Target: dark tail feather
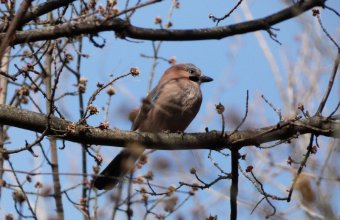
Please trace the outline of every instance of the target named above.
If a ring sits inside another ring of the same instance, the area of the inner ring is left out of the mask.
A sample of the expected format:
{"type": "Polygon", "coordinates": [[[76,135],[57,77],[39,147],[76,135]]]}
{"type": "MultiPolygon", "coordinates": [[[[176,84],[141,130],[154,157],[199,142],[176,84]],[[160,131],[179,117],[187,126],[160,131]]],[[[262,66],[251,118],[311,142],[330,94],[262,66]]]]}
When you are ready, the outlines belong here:
{"type": "Polygon", "coordinates": [[[140,149],[136,150],[136,148],[132,148],[134,149],[125,149],[120,152],[109,164],[100,174],[101,175],[94,179],[94,187],[100,190],[108,190],[113,189],[116,185],[127,173],[133,169],[135,163],[142,154],[144,150],[143,148],[142,152],[140,149]]]}

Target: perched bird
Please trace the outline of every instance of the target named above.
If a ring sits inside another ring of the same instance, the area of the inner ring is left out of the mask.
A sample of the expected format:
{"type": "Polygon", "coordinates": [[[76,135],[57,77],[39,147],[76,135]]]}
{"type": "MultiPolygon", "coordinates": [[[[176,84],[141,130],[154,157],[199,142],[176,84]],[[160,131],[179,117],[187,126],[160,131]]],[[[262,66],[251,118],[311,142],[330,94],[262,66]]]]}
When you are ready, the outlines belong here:
{"type": "MultiPolygon", "coordinates": [[[[137,110],[133,121],[132,130],[143,132],[160,132],[164,131],[175,132],[184,131],[188,126],[197,114],[200,108],[202,100],[202,94],[200,88],[201,83],[209,82],[213,80],[212,78],[202,75],[201,70],[194,65],[190,64],[178,64],[173,66],[166,70],[156,86],[143,101],[142,106],[137,110]]],[[[108,190],[113,188],[128,172],[132,170],[134,164],[142,154],[144,150],[124,149],[116,156],[94,181],[94,186],[98,189],[103,189],[108,190]]]]}

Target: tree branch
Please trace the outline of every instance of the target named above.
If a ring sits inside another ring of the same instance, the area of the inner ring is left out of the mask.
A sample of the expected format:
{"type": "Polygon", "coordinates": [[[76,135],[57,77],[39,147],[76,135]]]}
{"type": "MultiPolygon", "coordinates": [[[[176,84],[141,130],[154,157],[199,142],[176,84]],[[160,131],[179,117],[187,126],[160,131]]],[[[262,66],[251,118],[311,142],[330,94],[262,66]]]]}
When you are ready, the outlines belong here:
{"type": "MultiPolygon", "coordinates": [[[[83,34],[92,34],[105,31],[114,31],[116,35],[123,38],[127,37],[137,39],[145,40],[178,41],[184,41],[216,39],[220,39],[231,36],[241,34],[262,30],[268,30],[271,26],[292,18],[297,16],[304,12],[309,10],[314,7],[320,6],[323,7],[326,0],[304,0],[306,1],[301,1],[285,9],[273,14],[260,19],[249,21],[227,26],[209,28],[177,30],[159,29],[143,28],[134,26],[128,22],[118,18],[107,20],[90,20],[79,22],[71,22],[41,29],[22,31],[18,31],[16,34],[16,38],[12,42],[11,46],[18,44],[38,41],[55,39],[63,37],[74,37],[83,34]]],[[[4,34],[0,34],[0,40],[4,39],[4,34]]]]}
{"type": "Polygon", "coordinates": [[[0,53],[0,59],[2,59],[3,55],[6,53],[8,45],[12,43],[11,42],[13,38],[13,34],[15,33],[16,29],[20,27],[21,23],[21,21],[28,8],[30,7],[32,0],[24,0],[20,5],[19,9],[9,27],[6,33],[4,33],[4,37],[5,38],[1,39],[0,53]]]}
{"type": "MultiPolygon", "coordinates": [[[[204,133],[176,134],[178,133],[149,133],[124,131],[116,129],[108,129],[102,130],[96,127],[80,125],[75,126],[75,123],[51,116],[49,124],[51,128],[47,134],[62,139],[78,143],[113,146],[125,147],[127,143],[138,142],[146,147],[150,149],[169,150],[206,149],[220,149],[227,146],[234,147],[239,147],[257,145],[268,142],[278,140],[284,140],[291,137],[308,133],[336,138],[340,138],[340,122],[332,120],[327,120],[327,117],[315,116],[307,119],[295,120],[280,123],[272,126],[249,130],[233,132],[230,136],[231,132],[227,132],[225,137],[221,138],[221,132],[215,131],[204,133]]],[[[46,130],[47,122],[47,115],[20,109],[5,105],[0,105],[0,120],[2,124],[8,125],[40,133],[46,130]]],[[[14,153],[27,149],[7,150],[6,153],[14,153]]],[[[336,118],[339,116],[332,116],[336,118]]]]}
{"type": "Polygon", "coordinates": [[[323,97],[321,101],[317,111],[316,114],[321,115],[322,112],[328,98],[330,94],[336,75],[339,66],[340,60],[340,49],[338,49],[338,51],[336,59],[335,59],[333,68],[332,73],[329,80],[327,88],[323,97]]]}
{"type": "Polygon", "coordinates": [[[239,178],[238,167],[239,164],[238,161],[240,157],[239,149],[235,148],[231,150],[231,171],[232,179],[230,189],[230,219],[232,220],[236,220],[237,218],[237,205],[238,187],[238,182],[239,178]]]}
{"type": "MultiPolygon", "coordinates": [[[[56,9],[67,5],[76,0],[50,0],[48,1],[43,3],[36,6],[32,11],[26,12],[22,19],[21,20],[21,24],[25,24],[47,13],[56,9]]],[[[1,23],[0,26],[0,30],[3,31],[6,25],[5,23],[1,23]]]]}

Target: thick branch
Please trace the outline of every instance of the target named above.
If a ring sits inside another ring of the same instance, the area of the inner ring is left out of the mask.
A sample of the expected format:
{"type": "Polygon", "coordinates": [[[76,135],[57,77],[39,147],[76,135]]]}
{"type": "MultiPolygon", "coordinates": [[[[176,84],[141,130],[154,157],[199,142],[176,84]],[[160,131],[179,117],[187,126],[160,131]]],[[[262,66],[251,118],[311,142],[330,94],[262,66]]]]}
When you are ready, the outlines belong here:
{"type": "MultiPolygon", "coordinates": [[[[137,27],[132,25],[128,22],[120,19],[102,20],[93,20],[78,22],[71,22],[42,29],[23,31],[18,31],[16,34],[16,38],[12,43],[12,45],[28,42],[33,42],[43,40],[47,40],[56,39],[62,37],[72,37],[84,34],[92,34],[104,31],[114,31],[120,37],[127,37],[137,39],[151,40],[174,41],[220,39],[231,36],[241,34],[262,30],[269,30],[271,26],[286,20],[293,18],[310,9],[317,6],[323,6],[326,0],[306,0],[304,1],[300,1],[292,6],[266,17],[257,20],[249,21],[227,26],[209,28],[197,29],[175,30],[155,29],[137,27]]],[[[4,34],[0,34],[0,41],[4,38],[4,34]]]]}
{"type": "MultiPolygon", "coordinates": [[[[116,129],[109,129],[103,130],[94,127],[78,125],[73,131],[69,129],[71,122],[55,117],[51,117],[50,121],[51,131],[48,132],[49,135],[55,135],[59,138],[70,141],[79,143],[88,144],[103,145],[124,147],[128,142],[138,142],[146,147],[150,149],[169,150],[204,149],[218,149],[226,146],[235,147],[258,145],[272,141],[283,140],[298,134],[312,133],[316,135],[322,135],[330,137],[340,138],[340,122],[328,120],[324,117],[318,116],[293,122],[282,122],[279,124],[268,127],[256,129],[235,132],[226,138],[221,138],[221,132],[216,131],[205,133],[177,134],[175,133],[141,133],[137,132],[123,131],[116,129]]],[[[0,120],[2,124],[8,125],[36,132],[42,132],[46,129],[47,121],[47,115],[20,109],[4,105],[0,105],[0,120]]]]}

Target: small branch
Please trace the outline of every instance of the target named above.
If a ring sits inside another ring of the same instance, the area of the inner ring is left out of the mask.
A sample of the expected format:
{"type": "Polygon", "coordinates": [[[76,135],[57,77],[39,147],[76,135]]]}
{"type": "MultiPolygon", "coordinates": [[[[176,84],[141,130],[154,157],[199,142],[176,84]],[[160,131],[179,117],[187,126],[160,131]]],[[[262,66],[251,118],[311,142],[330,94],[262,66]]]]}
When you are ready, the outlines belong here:
{"type": "Polygon", "coordinates": [[[1,60],[6,51],[7,47],[10,45],[14,38],[16,29],[18,29],[20,25],[21,21],[21,20],[29,7],[30,7],[32,0],[24,0],[20,5],[19,9],[5,34],[3,39],[1,39],[0,52],[0,60],[1,60]]]}
{"type": "Polygon", "coordinates": [[[280,197],[270,194],[266,192],[265,192],[261,182],[252,174],[253,178],[252,178],[248,175],[247,175],[246,171],[243,170],[241,166],[238,167],[242,174],[252,183],[259,193],[265,197],[266,198],[270,198],[274,200],[281,200],[279,201],[287,200],[288,197],[280,197]]]}
{"type": "MultiPolygon", "coordinates": [[[[118,80],[125,77],[129,75],[131,75],[130,71],[129,73],[124,74],[113,79],[111,81],[94,91],[90,98],[89,98],[87,106],[89,107],[94,101],[99,93],[118,80]]],[[[87,108],[84,113],[83,118],[78,122],[81,123],[86,120],[87,115],[89,110],[89,108],[87,108]]]]}
{"type": "Polygon", "coordinates": [[[340,106],[340,101],[339,101],[336,107],[333,111],[327,118],[328,121],[330,118],[332,118],[332,117],[338,110],[340,106]]]}
{"type": "Polygon", "coordinates": [[[13,81],[16,81],[18,79],[14,76],[9,75],[4,72],[0,71],[0,75],[1,75],[10,79],[13,81]]]}
{"type": "Polygon", "coordinates": [[[47,133],[47,130],[46,130],[39,136],[38,136],[34,142],[30,144],[26,143],[24,147],[20,148],[20,151],[29,150],[27,151],[31,152],[34,157],[38,157],[38,156],[34,154],[32,148],[36,145],[38,144],[43,140],[47,133]]]}
{"type": "Polygon", "coordinates": [[[273,109],[276,114],[277,112],[278,118],[279,116],[279,121],[282,121],[282,114],[280,109],[274,108],[276,107],[263,96],[265,95],[261,95],[261,98],[273,109]]]}
{"type": "MultiPolygon", "coordinates": [[[[54,115],[54,97],[61,70],[59,73],[56,70],[56,62],[55,57],[53,57],[53,47],[47,50],[45,57],[45,67],[46,75],[44,79],[45,91],[47,98],[45,101],[45,103],[48,115],[46,119],[46,124],[48,131],[51,127],[50,118],[54,115]],[[54,61],[55,71],[54,86],[52,86],[52,64],[54,61]]],[[[55,195],[54,198],[56,207],[57,217],[58,220],[64,220],[64,212],[62,199],[60,178],[59,175],[58,150],[57,149],[57,139],[52,136],[48,138],[51,151],[51,169],[53,174],[52,177],[53,183],[53,187],[55,195]]],[[[51,21],[52,20],[52,16],[50,13],[47,18],[51,21]]]]}
{"type": "MultiPolygon", "coordinates": [[[[48,13],[49,12],[59,8],[67,5],[77,0],[49,0],[49,1],[42,3],[36,6],[32,11],[26,12],[20,22],[22,23],[20,24],[25,24],[33,20],[34,19],[38,18],[38,17],[48,13]]],[[[3,30],[5,26],[4,24],[0,24],[0,30],[3,30]]]]}
{"type": "Polygon", "coordinates": [[[339,17],[340,17],[340,13],[338,12],[334,9],[326,5],[323,7],[331,11],[337,15],[339,17]]]}
{"type": "Polygon", "coordinates": [[[199,179],[197,175],[196,176],[196,177],[202,185],[199,185],[195,183],[193,184],[191,184],[183,182],[179,182],[180,185],[176,190],[180,188],[182,186],[188,186],[193,188],[194,189],[201,189],[201,190],[209,188],[218,182],[222,180],[229,179],[231,179],[232,178],[230,174],[221,176],[219,176],[215,179],[209,183],[206,183],[200,179],[199,179]]]}
{"type": "Polygon", "coordinates": [[[318,13],[317,12],[316,16],[319,24],[323,31],[332,43],[337,47],[337,48],[339,52],[340,48],[338,44],[334,39],[328,32],[324,26],[318,13]]]}
{"type": "Polygon", "coordinates": [[[248,108],[249,94],[249,90],[247,90],[246,101],[246,109],[245,114],[242,120],[232,133],[229,135],[231,135],[237,131],[238,131],[238,130],[244,123],[247,117],[248,113],[248,108]]]}
{"type": "Polygon", "coordinates": [[[269,197],[265,191],[263,185],[256,177],[252,171],[250,171],[252,176],[257,183],[258,184],[259,184],[261,188],[261,192],[262,190],[263,194],[265,197],[264,197],[269,205],[273,208],[273,212],[270,214],[266,216],[266,220],[267,219],[270,217],[275,215],[276,213],[276,209],[275,207],[269,199],[268,197],[269,197]]]}
{"type": "MultiPolygon", "coordinates": [[[[210,150],[208,156],[208,158],[219,171],[224,175],[230,175],[222,169],[219,164],[220,163],[218,163],[214,160],[213,159],[211,155],[212,151],[213,150],[210,150]]],[[[216,152],[223,154],[222,155],[226,157],[230,155],[226,155],[219,151],[216,152]]]]}
{"type": "Polygon", "coordinates": [[[23,187],[18,178],[18,175],[17,177],[15,170],[14,172],[14,168],[11,162],[9,161],[11,160],[7,160],[7,161],[9,164],[16,181],[21,191],[21,192],[25,198],[26,201],[29,209],[31,211],[32,217],[32,218],[37,219],[36,213],[34,211],[31,205],[28,197],[24,189],[23,188],[23,187]]]}
{"type": "Polygon", "coordinates": [[[232,148],[231,151],[231,176],[232,182],[230,188],[230,210],[231,208],[230,219],[232,220],[236,220],[237,218],[237,205],[238,185],[238,181],[239,177],[238,168],[238,161],[240,156],[239,151],[237,148],[232,148]]]}
{"type": "Polygon", "coordinates": [[[282,44],[277,38],[277,34],[275,34],[272,30],[278,31],[280,29],[275,29],[271,27],[270,27],[266,30],[269,35],[271,39],[280,45],[282,45],[282,44]]]}
{"type": "Polygon", "coordinates": [[[151,92],[152,86],[153,81],[156,68],[157,64],[158,64],[157,60],[159,59],[158,55],[161,45],[162,45],[162,41],[158,42],[152,42],[153,53],[152,60],[151,68],[149,76],[147,91],[147,95],[148,94],[151,92]]]}
{"type": "Polygon", "coordinates": [[[288,195],[287,202],[289,202],[291,201],[291,197],[296,183],[303,169],[306,165],[308,159],[313,150],[312,145],[313,145],[314,135],[312,134],[310,138],[309,144],[307,148],[307,151],[303,160],[301,163],[299,168],[294,179],[289,191],[288,195]]]}
{"type": "Polygon", "coordinates": [[[130,8],[127,8],[112,16],[107,17],[106,20],[107,20],[117,17],[121,15],[126,14],[129,12],[130,12],[132,13],[128,16],[131,17],[132,14],[138,9],[154,4],[163,1],[161,0],[150,0],[146,2],[141,4],[138,4],[130,8]]]}
{"type": "Polygon", "coordinates": [[[209,15],[209,18],[212,19],[213,22],[216,22],[216,27],[219,23],[219,22],[225,19],[231,15],[239,6],[242,2],[244,0],[239,0],[237,4],[225,15],[224,16],[219,18],[212,15],[209,15]]]}
{"type": "Polygon", "coordinates": [[[268,146],[256,146],[257,148],[262,149],[266,149],[273,148],[280,145],[284,143],[290,143],[292,139],[294,139],[298,138],[298,135],[294,135],[296,136],[293,136],[289,138],[282,140],[280,140],[275,143],[268,146]]]}
{"type": "Polygon", "coordinates": [[[321,114],[323,110],[327,100],[330,94],[331,90],[333,86],[337,71],[339,66],[340,60],[340,49],[338,49],[337,57],[336,58],[334,62],[333,70],[332,71],[332,75],[330,77],[327,88],[316,113],[316,115],[321,115],[321,114]]]}

